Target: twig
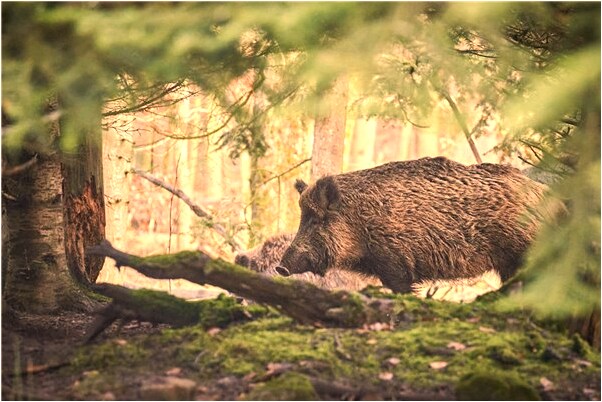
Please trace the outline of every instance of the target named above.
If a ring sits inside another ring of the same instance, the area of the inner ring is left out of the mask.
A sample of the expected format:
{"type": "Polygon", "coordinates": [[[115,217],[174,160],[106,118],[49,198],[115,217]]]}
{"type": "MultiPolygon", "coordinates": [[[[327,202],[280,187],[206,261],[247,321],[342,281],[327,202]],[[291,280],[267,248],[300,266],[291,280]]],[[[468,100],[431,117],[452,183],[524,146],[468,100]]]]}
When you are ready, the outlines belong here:
{"type": "Polygon", "coordinates": [[[478,164],[482,163],[482,160],[476,147],[476,145],[471,137],[471,133],[469,130],[465,119],[454,100],[451,97],[444,89],[438,88],[439,93],[444,97],[450,106],[456,119],[461,127],[469,144],[471,150],[478,164]]]}
{"type": "Polygon", "coordinates": [[[282,172],[277,175],[271,177],[264,181],[261,185],[264,185],[271,181],[279,178],[285,175],[295,169],[308,162],[312,160],[311,156],[310,158],[307,158],[288,169],[282,172]]]}
{"type": "Polygon", "coordinates": [[[184,81],[179,81],[169,86],[164,87],[164,89],[135,105],[121,109],[109,111],[102,114],[103,117],[108,117],[117,115],[122,114],[139,112],[149,107],[155,106],[157,105],[152,105],[169,94],[175,91],[180,88],[184,85],[184,81]]]}
{"type": "MultiPolygon", "coordinates": [[[[461,54],[468,54],[480,57],[492,59],[496,59],[499,57],[495,55],[490,55],[479,52],[481,51],[470,49],[463,50],[457,49],[453,49],[457,52],[461,54]]],[[[482,49],[482,51],[487,52],[492,52],[492,50],[484,49],[482,49]]]]}
{"type": "Polygon", "coordinates": [[[576,119],[565,117],[560,119],[561,122],[566,124],[574,126],[579,126],[581,122],[576,119]]]}
{"type": "Polygon", "coordinates": [[[350,354],[346,352],[340,340],[339,336],[335,333],[333,337],[333,341],[335,354],[339,357],[344,360],[351,361],[353,360],[350,354]]]}
{"type": "Polygon", "coordinates": [[[72,363],[69,361],[64,361],[60,362],[50,363],[38,365],[28,364],[26,368],[18,372],[9,372],[7,375],[10,377],[20,377],[28,375],[32,375],[50,372],[69,365],[72,363]]]}
{"type": "Polygon", "coordinates": [[[439,289],[440,288],[436,285],[432,285],[434,286],[430,286],[426,293],[425,299],[432,299],[439,289]]]}
{"type": "Polygon", "coordinates": [[[221,225],[217,223],[213,223],[213,218],[211,214],[203,209],[202,207],[192,201],[184,192],[141,170],[134,168],[130,171],[144,178],[157,186],[166,190],[178,197],[189,206],[196,215],[210,221],[210,227],[223,237],[235,253],[244,250],[241,244],[228,234],[226,229],[221,225]]]}
{"type": "Polygon", "coordinates": [[[26,170],[37,163],[38,158],[38,154],[35,154],[33,157],[26,162],[22,164],[12,167],[4,167],[3,165],[2,172],[2,176],[9,176],[18,174],[26,170]]]}

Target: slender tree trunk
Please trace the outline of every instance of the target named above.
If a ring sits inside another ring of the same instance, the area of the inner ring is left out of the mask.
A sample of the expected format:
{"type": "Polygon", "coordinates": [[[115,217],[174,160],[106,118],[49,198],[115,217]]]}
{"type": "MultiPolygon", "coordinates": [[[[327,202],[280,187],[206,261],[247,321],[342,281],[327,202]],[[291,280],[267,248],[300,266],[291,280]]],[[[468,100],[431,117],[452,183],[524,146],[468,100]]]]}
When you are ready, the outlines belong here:
{"type": "MultiPolygon", "coordinates": [[[[103,167],[104,184],[106,203],[105,202],[106,220],[105,238],[112,243],[125,248],[127,235],[129,205],[131,181],[131,167],[133,159],[133,139],[131,133],[127,131],[106,130],[103,134],[103,158],[108,162],[103,167]]],[[[111,259],[106,259],[101,272],[97,280],[103,282],[120,283],[122,279],[121,272],[115,266],[111,259]]]]}
{"type": "Polygon", "coordinates": [[[316,117],[314,131],[314,139],[312,153],[311,180],[314,181],[326,175],[339,174],[342,170],[345,133],[346,113],[348,94],[348,79],[340,78],[335,84],[330,93],[325,101],[329,106],[327,111],[320,111],[316,117]]]}
{"type": "Polygon", "coordinates": [[[250,232],[249,247],[253,247],[264,239],[264,229],[268,218],[271,217],[271,212],[267,212],[267,201],[265,191],[262,187],[262,184],[265,180],[266,176],[264,171],[261,167],[261,158],[255,154],[251,154],[249,186],[250,192],[250,202],[252,229],[250,232]]]}

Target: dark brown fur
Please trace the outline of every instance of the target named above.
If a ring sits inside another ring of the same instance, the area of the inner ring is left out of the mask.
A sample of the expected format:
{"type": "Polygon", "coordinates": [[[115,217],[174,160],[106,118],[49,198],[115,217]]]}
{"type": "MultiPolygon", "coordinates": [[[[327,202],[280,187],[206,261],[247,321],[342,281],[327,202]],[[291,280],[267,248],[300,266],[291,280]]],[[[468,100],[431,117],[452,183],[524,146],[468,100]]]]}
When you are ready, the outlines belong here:
{"type": "Polygon", "coordinates": [[[398,292],[410,292],[412,284],[432,280],[444,280],[473,277],[492,269],[499,273],[503,281],[514,274],[538,227],[539,219],[529,212],[530,207],[536,206],[542,197],[545,187],[527,178],[514,168],[495,164],[463,165],[441,157],[402,162],[393,162],[375,168],[326,177],[309,186],[300,181],[294,186],[300,191],[301,221],[297,235],[284,255],[277,272],[284,274],[308,271],[323,275],[333,266],[378,277],[384,285],[398,292]]]}
{"type": "MultiPolygon", "coordinates": [[[[254,271],[262,273],[271,276],[279,275],[275,269],[279,263],[285,251],[289,246],[295,235],[293,234],[281,234],[269,238],[261,245],[255,248],[239,254],[235,257],[235,263],[239,265],[247,267],[254,271]]],[[[299,279],[307,281],[321,288],[342,290],[357,291],[362,289],[369,285],[381,286],[379,279],[369,277],[358,273],[333,269],[323,277],[308,272],[293,276],[295,279],[299,279]]]]}

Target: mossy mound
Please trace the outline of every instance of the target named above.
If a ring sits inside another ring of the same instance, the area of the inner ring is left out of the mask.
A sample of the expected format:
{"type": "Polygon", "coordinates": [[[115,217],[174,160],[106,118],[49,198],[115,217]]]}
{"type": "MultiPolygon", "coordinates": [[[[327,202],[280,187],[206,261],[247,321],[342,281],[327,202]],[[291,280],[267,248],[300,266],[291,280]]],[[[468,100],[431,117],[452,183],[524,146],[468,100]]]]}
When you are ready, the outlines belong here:
{"type": "MultiPolygon", "coordinates": [[[[592,398],[585,390],[594,390],[593,398],[598,396],[600,380],[600,355],[592,351],[589,345],[555,328],[536,323],[527,313],[501,313],[486,302],[479,301],[466,305],[419,299],[409,295],[386,295],[396,303],[396,324],[386,323],[360,329],[322,328],[300,325],[273,310],[256,305],[244,307],[225,296],[204,303],[204,324],[180,329],[167,329],[158,334],[129,339],[126,345],[110,341],[81,349],[71,368],[80,371],[99,370],[95,380],[96,392],[77,396],[83,398],[94,397],[108,391],[130,389],[137,379],[168,371],[174,367],[184,368],[185,376],[208,388],[209,399],[324,399],[330,396],[312,394],[310,379],[349,384],[378,399],[407,399],[407,389],[413,390],[413,397],[436,394],[437,399],[461,398],[498,399],[563,399],[570,397],[592,398]],[[236,382],[236,387],[229,387],[231,394],[211,394],[213,385],[224,379],[236,382]],[[470,390],[484,387],[478,383],[491,385],[496,391],[491,394],[471,394],[470,390]],[[556,385],[553,391],[542,390],[542,377],[556,385]],[[286,367],[285,371],[276,375],[268,372],[274,364],[286,367]],[[292,393],[284,395],[285,390],[299,390],[292,393]],[[241,315],[245,317],[244,321],[233,319],[241,315]],[[435,394],[443,389],[447,393],[435,394]]],[[[119,399],[129,398],[126,390],[124,395],[114,395],[119,399]]]]}
{"type": "Polygon", "coordinates": [[[244,397],[245,400],[318,400],[320,399],[308,377],[304,375],[296,373],[287,373],[279,377],[271,380],[265,383],[260,384],[252,390],[249,394],[244,397]]]}
{"type": "Polygon", "coordinates": [[[477,372],[469,374],[461,378],[456,387],[456,396],[458,400],[510,400],[514,401],[521,400],[541,400],[536,390],[524,381],[519,378],[516,374],[497,371],[492,372],[477,372]]]}

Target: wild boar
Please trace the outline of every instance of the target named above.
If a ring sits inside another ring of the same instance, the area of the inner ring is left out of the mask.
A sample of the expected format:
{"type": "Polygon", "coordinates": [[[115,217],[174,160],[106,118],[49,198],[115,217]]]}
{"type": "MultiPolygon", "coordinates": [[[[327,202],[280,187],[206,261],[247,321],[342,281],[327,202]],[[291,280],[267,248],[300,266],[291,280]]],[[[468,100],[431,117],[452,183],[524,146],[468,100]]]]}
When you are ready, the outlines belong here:
{"type": "Polygon", "coordinates": [[[522,257],[538,229],[540,218],[532,209],[542,198],[546,187],[527,178],[513,167],[486,163],[468,166],[441,157],[389,163],[370,169],[323,177],[311,186],[298,179],[295,186],[300,195],[301,218],[298,231],[276,270],[285,276],[309,271],[324,276],[332,266],[379,278],[385,286],[396,292],[410,292],[413,284],[434,280],[449,280],[475,277],[491,270],[497,271],[503,282],[511,277],[520,265],[522,257]]]}
{"type": "MultiPolygon", "coordinates": [[[[275,268],[279,263],[285,251],[289,246],[295,235],[293,234],[281,234],[270,237],[262,244],[255,248],[239,254],[235,257],[235,263],[242,266],[249,268],[254,271],[270,276],[278,275],[275,268]]],[[[359,291],[370,285],[381,286],[380,281],[376,278],[367,276],[360,273],[345,271],[334,268],[328,271],[324,277],[308,272],[293,276],[298,279],[307,281],[317,286],[325,289],[338,290],[359,291]]]]}

